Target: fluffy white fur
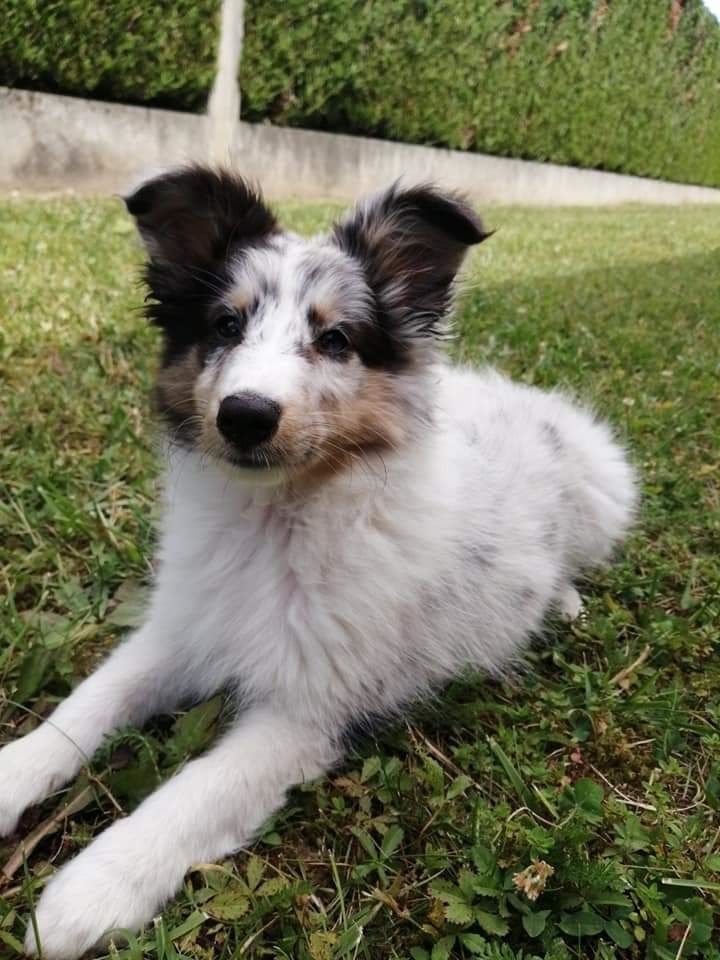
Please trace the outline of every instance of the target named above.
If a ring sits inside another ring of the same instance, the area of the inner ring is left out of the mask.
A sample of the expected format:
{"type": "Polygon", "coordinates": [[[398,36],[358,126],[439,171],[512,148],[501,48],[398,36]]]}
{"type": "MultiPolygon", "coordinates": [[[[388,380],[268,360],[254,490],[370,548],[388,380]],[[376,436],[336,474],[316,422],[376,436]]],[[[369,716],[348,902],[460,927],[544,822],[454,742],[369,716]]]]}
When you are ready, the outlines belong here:
{"type": "MultiPolygon", "coordinates": [[[[562,396],[515,384],[495,373],[451,368],[438,360],[421,373],[433,416],[402,445],[367,457],[292,497],[281,480],[267,483],[197,449],[170,449],[166,468],[158,572],[147,621],[34,732],[0,751],[0,835],[13,831],[23,810],[73,777],[110,731],[229,688],[243,708],[215,747],[185,767],[127,818],[118,821],[51,879],[38,904],[37,921],[45,960],[73,960],[118,928],[138,929],[156,914],[177,889],[191,863],[219,858],[246,845],[294,784],[320,775],[341,758],[344,730],[361,719],[379,714],[392,715],[468,666],[495,673],[509,667],[552,606],[568,616],[577,615],[579,599],[571,583],[583,569],[606,560],[631,521],[636,497],[632,471],[606,425],[562,396]]],[[[283,354],[281,333],[265,344],[266,364],[283,354]]],[[[216,382],[233,375],[233,359],[216,382]]],[[[37,951],[30,927],[26,949],[37,951]]]]}

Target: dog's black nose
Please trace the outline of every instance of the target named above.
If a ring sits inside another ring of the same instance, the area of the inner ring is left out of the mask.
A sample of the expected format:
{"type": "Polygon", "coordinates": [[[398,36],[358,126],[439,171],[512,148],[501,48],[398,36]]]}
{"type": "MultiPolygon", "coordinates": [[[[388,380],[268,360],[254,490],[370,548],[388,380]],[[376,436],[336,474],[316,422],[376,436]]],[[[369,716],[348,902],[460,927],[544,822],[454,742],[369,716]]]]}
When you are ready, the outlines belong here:
{"type": "Polygon", "coordinates": [[[216,421],[218,429],[227,440],[243,448],[250,449],[270,439],[277,430],[280,418],[281,408],[276,402],[253,393],[242,393],[225,397],[220,404],[216,421]]]}

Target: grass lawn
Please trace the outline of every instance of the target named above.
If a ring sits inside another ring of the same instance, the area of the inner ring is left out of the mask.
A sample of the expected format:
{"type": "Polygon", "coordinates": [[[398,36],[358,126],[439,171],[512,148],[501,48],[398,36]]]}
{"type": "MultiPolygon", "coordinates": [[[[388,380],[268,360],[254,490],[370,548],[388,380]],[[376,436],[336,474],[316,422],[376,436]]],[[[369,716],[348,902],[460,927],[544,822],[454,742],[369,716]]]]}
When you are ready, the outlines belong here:
{"type": "MultiPolygon", "coordinates": [[[[584,586],[589,618],[572,628],[552,623],[529,657],[529,672],[507,686],[468,676],[402,725],[363,745],[332,778],[297,789],[249,853],[218,865],[198,865],[154,929],[112,956],[139,959],[262,957],[442,960],[446,958],[720,958],[720,209],[626,209],[597,211],[491,210],[486,221],[499,231],[472,260],[455,352],[466,361],[493,364],[530,383],[571,387],[616,423],[644,477],[642,518],[623,557],[584,586]],[[544,876],[537,901],[521,890],[532,862],[544,876]]],[[[0,479],[0,592],[5,606],[0,624],[0,741],[30,730],[136,620],[150,569],[156,469],[148,401],[157,337],[136,310],[143,297],[135,282],[141,252],[118,202],[9,199],[0,202],[0,345],[2,468],[0,479]]],[[[214,701],[182,716],[162,719],[146,731],[126,730],[109,741],[80,780],[25,815],[17,835],[0,842],[0,862],[12,876],[0,880],[0,959],[17,957],[31,905],[52,872],[213,738],[220,704],[214,701]],[[71,800],[71,813],[46,823],[71,800]],[[23,856],[22,839],[37,843],[23,856]]],[[[286,208],[287,221],[299,230],[321,227],[334,212],[326,206],[286,208]]]]}

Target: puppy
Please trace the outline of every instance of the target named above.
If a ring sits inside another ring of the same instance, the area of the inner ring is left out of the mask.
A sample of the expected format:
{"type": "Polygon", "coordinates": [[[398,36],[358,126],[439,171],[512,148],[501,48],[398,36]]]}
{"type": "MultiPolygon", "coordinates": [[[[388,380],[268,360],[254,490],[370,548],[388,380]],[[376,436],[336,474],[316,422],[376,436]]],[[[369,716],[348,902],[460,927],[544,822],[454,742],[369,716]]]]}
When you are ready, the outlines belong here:
{"type": "MultiPolygon", "coordinates": [[[[496,674],[511,665],[551,608],[573,617],[580,606],[572,581],[584,569],[606,560],[632,520],[636,497],[633,473],[607,426],[560,395],[510,383],[498,374],[449,367],[441,354],[458,270],[468,249],[487,237],[479,218],[463,199],[428,186],[394,187],[358,206],[325,236],[307,240],[283,231],[259,195],[236,175],[188,167],[150,180],[125,200],[148,250],[149,318],[162,329],[164,348],[156,395],[169,435],[156,581],[146,622],[34,732],[0,751],[0,834],[12,833],[22,812],[72,778],[110,732],[227,689],[237,704],[236,719],[212,750],[189,764],[126,818],[119,820],[51,879],[38,904],[37,927],[45,960],[73,960],[120,928],[140,929],[175,892],[191,864],[223,857],[246,845],[294,784],[320,776],[341,759],[344,733],[371,717],[391,717],[469,666],[496,674]]],[[[26,950],[39,951],[30,925],[26,950]]]]}

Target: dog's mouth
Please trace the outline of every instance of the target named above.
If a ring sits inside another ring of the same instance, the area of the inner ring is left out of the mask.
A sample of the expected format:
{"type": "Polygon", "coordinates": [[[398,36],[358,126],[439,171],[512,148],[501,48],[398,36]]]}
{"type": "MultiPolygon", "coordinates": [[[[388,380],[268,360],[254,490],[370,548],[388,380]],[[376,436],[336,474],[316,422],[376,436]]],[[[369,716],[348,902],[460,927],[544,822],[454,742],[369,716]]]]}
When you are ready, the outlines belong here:
{"type": "Polygon", "coordinates": [[[255,477],[258,482],[265,483],[288,482],[302,475],[316,463],[317,456],[312,448],[292,456],[268,446],[249,451],[227,448],[219,454],[219,459],[244,475],[248,479],[255,477]]]}
{"type": "Polygon", "coordinates": [[[223,458],[232,465],[241,469],[261,472],[280,468],[286,465],[283,459],[274,451],[267,449],[260,449],[249,451],[243,451],[230,448],[223,453],[223,458]]]}
{"type": "Polygon", "coordinates": [[[254,471],[258,473],[282,470],[288,473],[305,466],[313,457],[312,450],[292,452],[285,450],[280,450],[272,444],[265,444],[249,450],[226,444],[219,454],[220,458],[239,469],[254,471]]]}
{"type": "Polygon", "coordinates": [[[214,432],[209,436],[203,437],[200,446],[202,451],[221,463],[249,476],[290,480],[320,464],[328,464],[335,473],[344,462],[338,450],[334,450],[331,456],[315,443],[303,437],[296,437],[292,442],[285,439],[280,442],[272,440],[250,447],[232,443],[214,432]]]}

